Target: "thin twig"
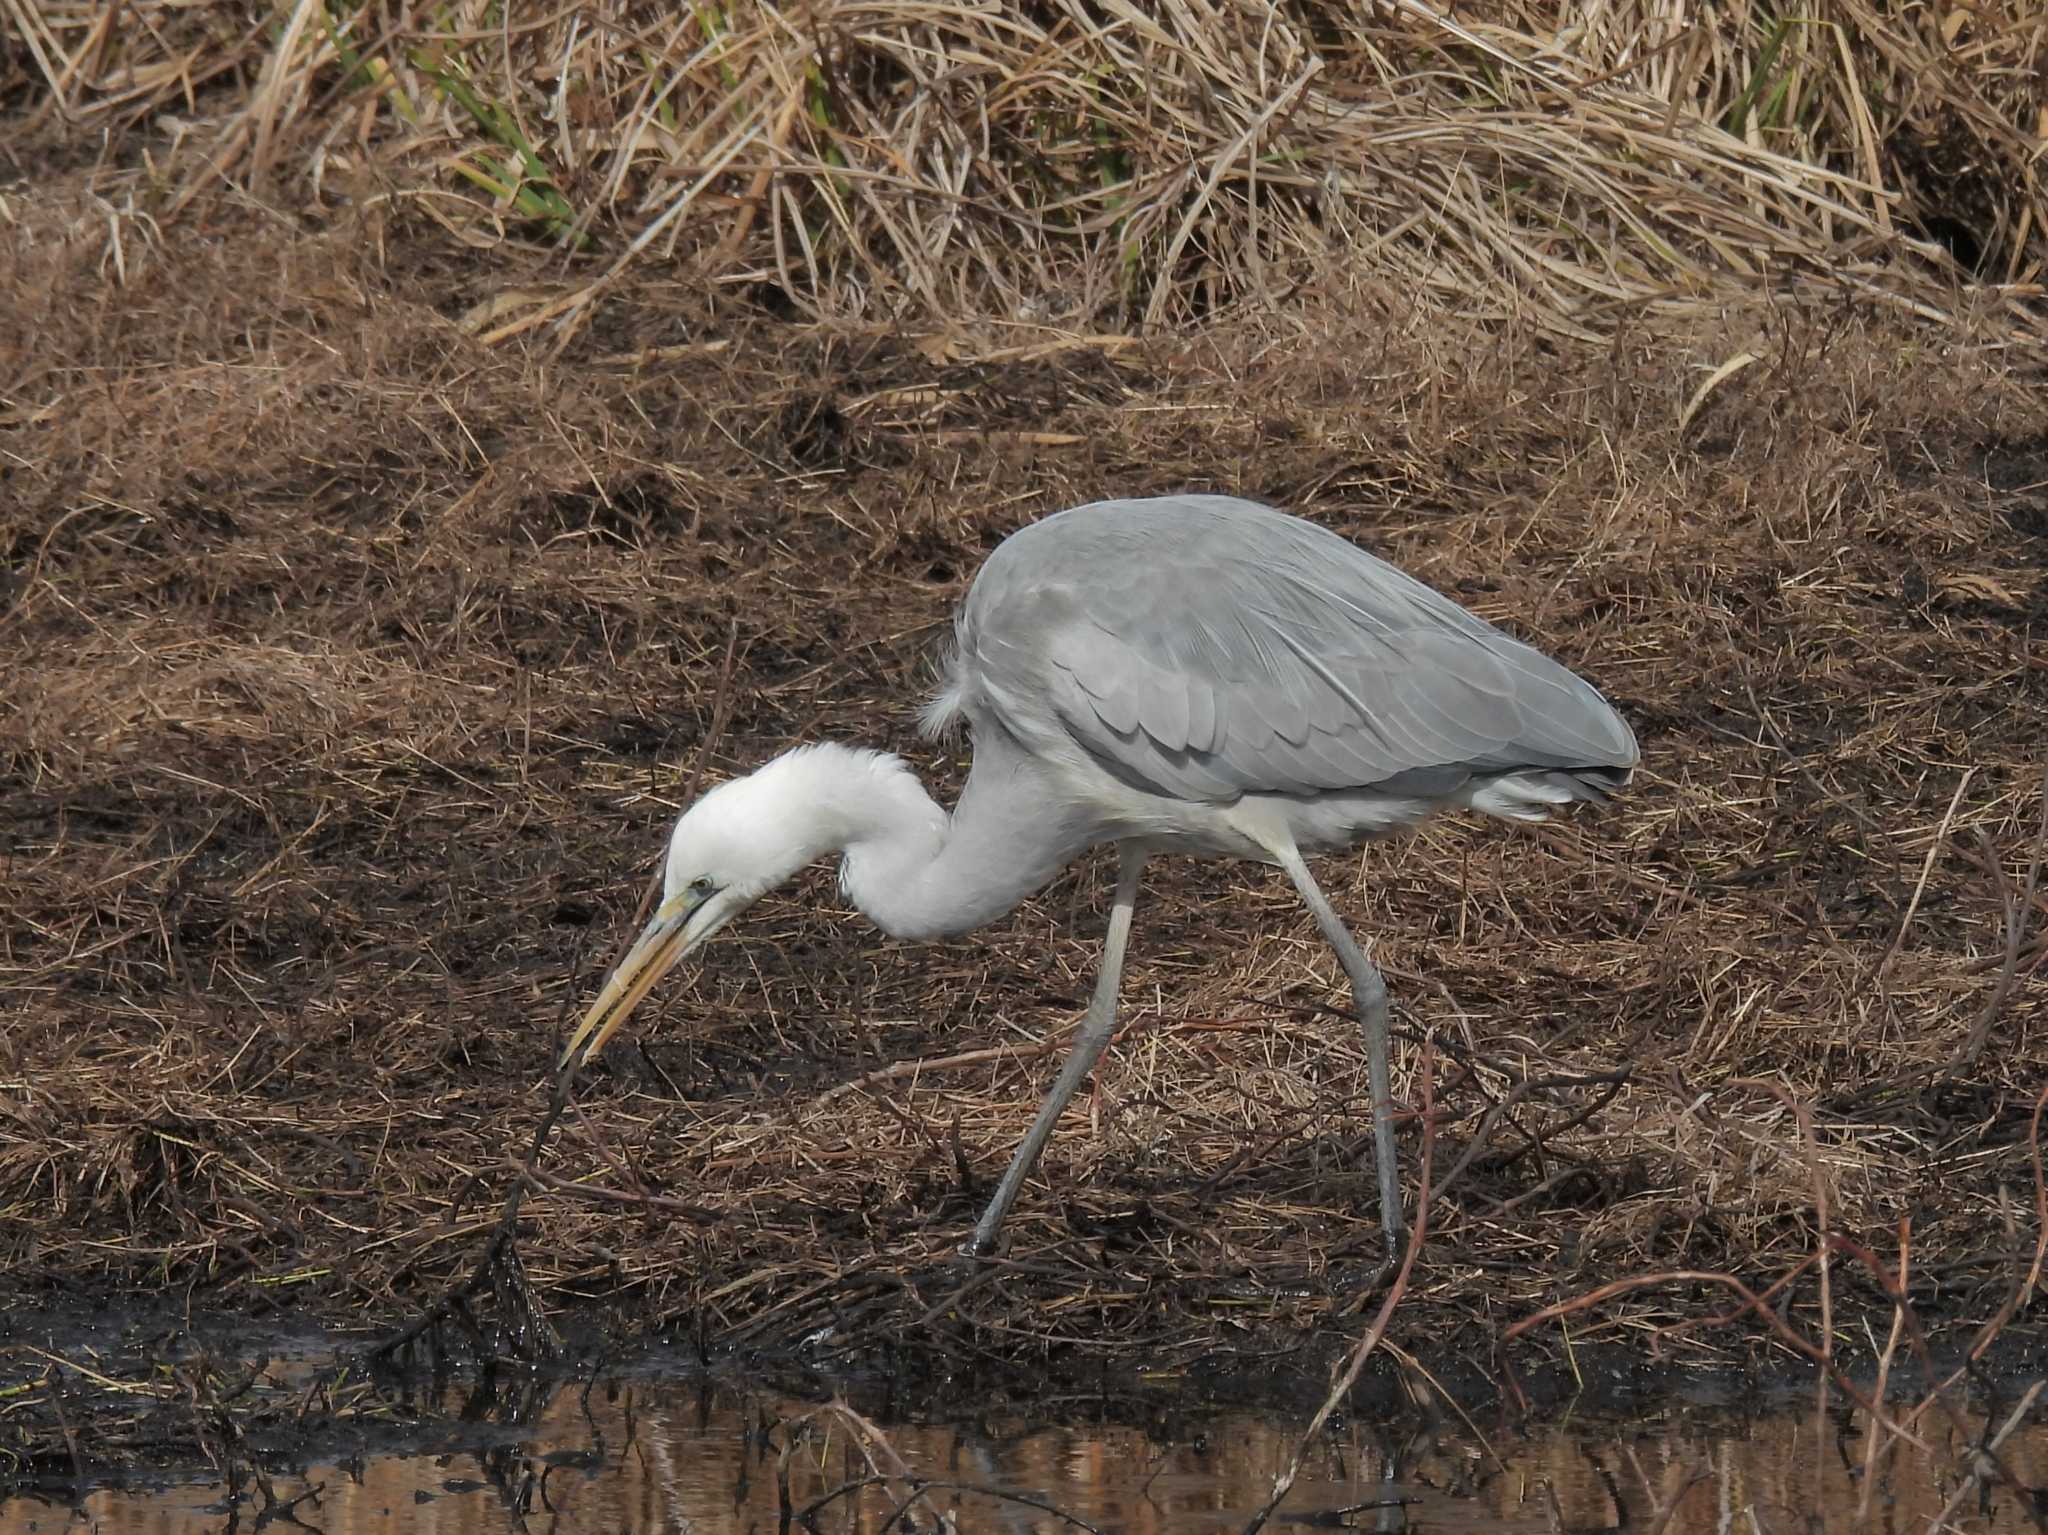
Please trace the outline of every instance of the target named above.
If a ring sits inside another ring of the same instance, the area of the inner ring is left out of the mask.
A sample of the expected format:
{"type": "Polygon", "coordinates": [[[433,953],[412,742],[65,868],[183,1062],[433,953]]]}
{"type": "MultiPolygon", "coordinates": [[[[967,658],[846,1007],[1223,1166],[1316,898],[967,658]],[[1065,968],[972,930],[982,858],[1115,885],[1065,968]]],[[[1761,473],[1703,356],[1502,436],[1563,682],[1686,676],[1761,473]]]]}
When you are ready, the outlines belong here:
{"type": "MultiPolygon", "coordinates": [[[[852,1093],[860,1092],[885,1082],[979,1064],[1023,1061],[1063,1052],[1072,1044],[1072,1031],[1065,1035],[1046,1039],[1035,1045],[989,1047],[937,1057],[921,1057],[877,1068],[823,1091],[810,1101],[814,1109],[852,1093]]],[[[1161,1025],[1158,1016],[1148,1013],[1133,1018],[1112,1035],[1109,1052],[1147,1030],[1161,1025]]]]}
{"type": "Polygon", "coordinates": [[[1733,1291],[1744,1303],[1743,1309],[1757,1316],[1775,1336],[1828,1372],[1839,1390],[1863,1411],[1885,1423],[1886,1428],[1927,1454],[1933,1451],[1921,1437],[1883,1417],[1880,1406],[1872,1401],[1833,1363],[1830,1355],[1796,1332],[1747,1285],[1730,1273],[1700,1270],[1675,1270],[1630,1276],[1538,1310],[1506,1328],[1500,1339],[1504,1345],[1541,1323],[1591,1309],[1611,1299],[1647,1288],[1680,1283],[1710,1284],[1733,1291]]]}
{"type": "Polygon", "coordinates": [[[1998,1311],[1981,1327],[1964,1363],[1942,1379],[1906,1419],[1913,1422],[1982,1358],[2011,1319],[2039,1290],[2044,1263],[2048,1258],[2048,1178],[2044,1178],[2040,1133],[2044,1109],[2048,1109],[2048,1085],[2044,1085],[2037,1095],[2029,1123],[2028,1148],[2035,1189],[2036,1244],[2028,1271],[2015,1285],[1998,1311]]]}
{"type": "MultiPolygon", "coordinates": [[[[1876,1468],[1881,1448],[1889,1449],[1889,1441],[1881,1438],[1878,1424],[1873,1420],[1868,1424],[1858,1505],[1858,1521],[1867,1516],[1876,1481],[1876,1468]]],[[[1879,1357],[1879,1366],[1872,1394],[1877,1402],[1885,1400],[1892,1365],[1904,1326],[1904,1303],[1902,1299],[1894,1303],[1892,1322],[1886,1343],[1879,1357]]],[[[1898,1293],[1903,1298],[1909,1291],[1911,1219],[1902,1217],[1899,1224],[1899,1252],[1898,1293]]]]}
{"type": "MultiPolygon", "coordinates": [[[[1972,1455],[1968,1471],[1947,1503],[1929,1526],[1932,1531],[1946,1528],[1964,1500],[2003,1472],[1995,1454],[2008,1437],[2026,1418],[2034,1403],[2048,1385],[2048,1380],[2035,1380],[1995,1433],[1972,1455]]],[[[2043,1527],[2043,1517],[2030,1487],[2016,1487],[2020,1502],[2038,1528],[2043,1527]]]]}
{"type": "Polygon", "coordinates": [[[1697,1467],[1689,1471],[1675,1461],[1667,1467],[1664,1492],[1661,1496],[1653,1486],[1634,1445],[1626,1446],[1627,1456],[1651,1502],[1654,1517],[1647,1527],[1646,1535],[1663,1535],[1677,1510],[1693,1487],[1709,1479],[1710,1474],[1706,1469],[1697,1467]]]}
{"type": "Polygon", "coordinates": [[[678,1216],[698,1225],[714,1225],[727,1218],[724,1213],[689,1204],[685,1201],[641,1191],[622,1190],[580,1183],[529,1165],[507,1161],[506,1166],[537,1188],[566,1197],[592,1203],[639,1208],[678,1216]]]}
{"type": "Polygon", "coordinates": [[[1931,841],[1913,890],[1892,941],[1874,968],[1874,977],[1881,980],[1904,943],[1911,923],[1923,896],[1932,870],[1947,839],[1949,829],[1958,806],[1977,769],[1970,767],[1964,771],[1931,841]]]}
{"type": "MultiPolygon", "coordinates": [[[[1538,1079],[1525,1078],[1487,1111],[1461,1156],[1432,1194],[1432,1198],[1442,1198],[1487,1147],[1492,1129],[1511,1108],[1534,1093],[1565,1087],[1603,1086],[1608,1090],[1555,1126],[1546,1127],[1543,1134],[1554,1137],[1585,1122],[1611,1101],[1631,1079],[1631,1068],[1625,1067],[1608,1073],[1559,1075],[1538,1079]]],[[[1510,1165],[1529,1153],[1526,1148],[1507,1157],[1504,1165],[1510,1165]]]]}
{"type": "Polygon", "coordinates": [[[1245,1525],[1241,1535],[1258,1535],[1296,1481],[1309,1448],[1355,1384],[1369,1355],[1380,1341],[1395,1310],[1405,1294],[1413,1268],[1428,1231],[1430,1209],[1434,1200],[1431,1178],[1434,1138],[1433,1088],[1434,1048],[1426,1043],[1420,1070],[1420,1113],[1424,1128],[1416,1217],[1400,1267],[1373,1322],[1354,1349],[1343,1371],[1299,1438],[1285,1470],[1275,1480],[1270,1496],[1245,1525]]]}
{"type": "Polygon", "coordinates": [[[1949,1064],[1943,1076],[1952,1079],[1975,1064],[2014,985],[2017,974],[2020,953],[2048,847],[2048,770],[2044,770],[2041,792],[2041,814],[2030,855],[2022,890],[2016,901],[2004,887],[2005,877],[1990,847],[1983,848],[1984,860],[1999,876],[2006,931],[2005,957],[1997,980],[1968,1037],[1949,1064]]]}
{"type": "MultiPolygon", "coordinates": [[[[531,1135],[526,1155],[507,1192],[499,1218],[473,1270],[465,1277],[451,1284],[412,1321],[371,1348],[371,1358],[390,1357],[451,1315],[459,1313],[500,1274],[504,1265],[518,1265],[512,1241],[527,1192],[546,1185],[538,1165],[552,1132],[569,1103],[581,1062],[565,1057],[556,1070],[546,1108],[531,1135]]],[[[699,780],[723,724],[724,707],[736,658],[737,617],[731,622],[712,715],[712,725],[699,752],[691,780],[691,791],[699,780]]],[[[543,1353],[551,1355],[560,1349],[560,1337],[533,1305],[523,1278],[515,1274],[512,1289],[527,1313],[517,1331],[524,1337],[537,1339],[543,1353]]],[[[637,925],[661,885],[659,868],[643,897],[637,925]]],[[[623,942],[613,955],[613,967],[622,959],[636,926],[630,924],[623,942]]],[[[565,991],[558,1035],[565,1026],[574,991],[565,991]]]]}
{"type": "Polygon", "coordinates": [[[1898,869],[1897,852],[1885,830],[1863,809],[1838,792],[1828,788],[1810,768],[1801,754],[1796,751],[1762,705],[1746,674],[1738,672],[1744,690],[1759,723],[1781,755],[1795,768],[1825,803],[1835,805],[1847,812],[1863,829],[1870,840],[1871,852],[1880,845],[1890,852],[1895,874],[1898,869]]]}
{"type": "Polygon", "coordinates": [[[1821,1351],[1826,1363],[1816,1382],[1816,1420],[1824,1420],[1828,1375],[1833,1355],[1833,1315],[1831,1273],[1828,1240],[1832,1227],[1831,1206],[1828,1185],[1822,1169],[1811,1111],[1781,1083],[1759,1078],[1733,1079],[1728,1086],[1753,1088],[1777,1098],[1793,1115],[1800,1135],[1813,1194],[1819,1240],[1817,1244],[1821,1326],[1821,1351]]]}

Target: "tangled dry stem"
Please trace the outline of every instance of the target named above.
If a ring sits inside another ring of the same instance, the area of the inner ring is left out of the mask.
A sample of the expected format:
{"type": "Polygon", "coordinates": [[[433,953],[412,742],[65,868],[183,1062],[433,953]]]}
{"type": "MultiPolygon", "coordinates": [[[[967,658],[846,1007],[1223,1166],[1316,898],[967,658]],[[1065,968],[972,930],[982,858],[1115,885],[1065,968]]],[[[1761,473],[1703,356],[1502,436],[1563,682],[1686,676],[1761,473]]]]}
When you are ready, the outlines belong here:
{"type": "Polygon", "coordinates": [[[1690,10],[1642,0],[1596,10],[1519,0],[1454,13],[1427,0],[1300,0],[1274,7],[1188,0],[1141,8],[1062,0],[1027,8],[885,0],[663,6],[624,0],[561,9],[485,3],[361,8],[303,0],[280,27],[249,27],[236,6],[152,1],[115,11],[58,0],[6,0],[18,37],[11,85],[33,122],[141,134],[149,165],[109,205],[154,220],[184,215],[223,185],[324,222],[352,209],[379,225],[426,221],[475,247],[536,235],[580,254],[558,281],[519,285],[476,304],[473,328],[497,341],[546,325],[557,338],[593,321],[597,300],[626,271],[679,261],[713,284],[771,286],[803,313],[845,321],[1005,315],[1087,329],[1169,328],[1246,309],[1278,312],[1334,268],[1367,267],[1458,313],[1602,338],[1618,321],[1690,328],[1757,288],[1873,298],[1925,316],[1975,316],[2038,339],[2048,211],[2038,146],[2048,118],[2044,26],[2027,0],[1936,11],[1828,0],[1791,15],[1749,3],[1690,10]]]}

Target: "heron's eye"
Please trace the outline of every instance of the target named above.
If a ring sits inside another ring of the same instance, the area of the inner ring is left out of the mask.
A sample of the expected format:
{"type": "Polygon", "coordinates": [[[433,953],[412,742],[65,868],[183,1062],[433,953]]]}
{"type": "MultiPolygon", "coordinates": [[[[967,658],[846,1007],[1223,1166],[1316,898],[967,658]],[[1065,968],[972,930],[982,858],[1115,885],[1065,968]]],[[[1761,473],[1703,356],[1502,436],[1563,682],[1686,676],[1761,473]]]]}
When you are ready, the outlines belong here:
{"type": "Polygon", "coordinates": [[[688,887],[689,894],[700,900],[707,898],[716,891],[716,886],[712,879],[707,876],[699,876],[691,881],[688,887]]]}

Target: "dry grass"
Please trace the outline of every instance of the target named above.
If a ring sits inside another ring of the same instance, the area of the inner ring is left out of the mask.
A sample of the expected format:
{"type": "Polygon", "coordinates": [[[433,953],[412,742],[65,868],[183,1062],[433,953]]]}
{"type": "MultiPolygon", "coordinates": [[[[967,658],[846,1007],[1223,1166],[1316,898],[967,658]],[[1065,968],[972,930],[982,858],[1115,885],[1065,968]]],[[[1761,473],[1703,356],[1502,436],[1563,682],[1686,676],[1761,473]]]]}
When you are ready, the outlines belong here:
{"type": "MultiPolygon", "coordinates": [[[[1987,1014],[2037,813],[2048,409],[2002,354],[1868,308],[1757,307],[1675,349],[1635,334],[1589,346],[1534,321],[1464,325],[1411,304],[1404,280],[1342,277],[1184,343],[1022,328],[981,356],[960,336],[785,323],[637,272],[559,353],[535,334],[486,347],[459,320],[512,267],[428,242],[297,236],[255,210],[166,226],[115,281],[100,217],[52,191],[0,248],[5,397],[0,785],[8,905],[0,942],[0,1264],[16,1296],[167,1286],[219,1305],[395,1319],[471,1262],[542,1100],[555,1027],[586,996],[663,831],[735,618],[744,652],[720,773],[819,733],[904,748],[945,788],[963,767],[910,738],[931,641],[985,550],[1022,520],[1101,492],[1211,486],[1287,503],[1353,535],[1588,671],[1638,724],[1647,770],[1621,812],[1539,832],[1446,821],[1329,873],[1397,984],[1403,1083],[1434,1035],[1443,1193],[1397,1326],[1484,1351],[1498,1324],[1640,1268],[1727,1269],[1763,1283],[1808,1256],[1821,1223],[1885,1250],[1908,1218],[1930,1318],[1991,1315],[2032,1243],[2025,1121],[2043,1073],[2037,916],[1979,1062],[1936,1076],[1987,1014]],[[1707,366],[1742,350],[1758,357],[1677,425],[1707,366]],[[1787,1108],[1744,1078],[1781,1080],[1815,1118],[1810,1153],[1787,1108]]],[[[1251,869],[1166,869],[1139,916],[1126,1036],[1063,1129],[1013,1223],[1013,1262],[966,1286],[942,1264],[1023,1127],[1088,986],[1104,896],[1083,868],[971,943],[891,945],[840,913],[823,873],[754,915],[587,1081],[529,1203],[518,1251],[550,1306],[593,1297],[708,1344],[935,1342],[977,1352],[1191,1352],[1327,1328],[1377,1262],[1362,1066],[1333,966],[1283,885],[1251,869]]],[[[1716,1293],[1643,1291],[1574,1323],[1572,1337],[1631,1337],[1720,1308],[1716,1293]]],[[[1837,1316],[1885,1304],[1843,1272],[1837,1316]]]]}
{"type": "MultiPolygon", "coordinates": [[[[1637,723],[1647,768],[1622,812],[1527,834],[1445,821],[1329,876],[1397,984],[1404,1083],[1434,1039],[1440,1193],[1395,1327],[1485,1352],[1504,1323],[1640,1271],[1729,1272],[1762,1288],[1840,1232],[1888,1256],[1909,1222],[1916,1300],[1934,1323],[1998,1317],[2033,1242],[2026,1126],[2041,1079],[2042,892],[2026,876],[2038,819],[2048,424],[2041,371],[2043,21],[2017,2],[1931,16],[1832,0],[1792,17],[1736,4],[1681,26],[1667,8],[1468,7],[955,5],[403,10],[1,3],[0,83],[22,179],[0,189],[0,875],[0,1271],[15,1296],[170,1287],[219,1306],[398,1319],[472,1263],[542,1103],[555,1026],[589,993],[697,752],[728,632],[743,656],[719,773],[820,733],[897,746],[948,789],[964,764],[909,737],[933,642],[979,559],[1023,520],[1110,491],[1222,488],[1292,506],[1354,536],[1587,671],[1637,723]]],[[[1083,868],[971,943],[889,945],[839,913],[825,873],[752,915],[589,1081],[539,1172],[516,1244],[544,1305],[596,1298],[711,1345],[938,1343],[966,1355],[1147,1349],[1149,1360],[1331,1330],[1379,1264],[1359,1058],[1335,970],[1283,884],[1243,868],[1163,870],[1138,921],[1127,1031],[1014,1217],[1011,1262],[965,1281],[944,1262],[1024,1126],[1089,983],[1104,893],[1083,868]]],[[[1718,1348],[1718,1291],[1661,1285],[1571,1314],[1573,1335],[1718,1348]]],[[[1830,1320],[1891,1314],[1882,1288],[1842,1264],[1830,1320]]],[[[1821,1292],[1803,1272],[1787,1315],[1811,1332],[1821,1292]]]]}
{"type": "Polygon", "coordinates": [[[242,8],[220,3],[102,6],[5,0],[15,27],[0,95],[73,144],[111,131],[131,171],[108,202],[163,223],[223,189],[322,225],[353,212],[379,231],[429,220],[471,246],[534,237],[581,252],[549,282],[509,285],[478,306],[475,328],[498,338],[546,323],[557,336],[592,321],[596,298],[643,263],[723,287],[772,289],[803,314],[847,320],[1058,320],[1080,329],[1177,326],[1242,310],[1285,311],[1304,286],[1359,272],[1461,314],[1595,338],[1627,323],[1693,329],[1760,285],[1799,296],[1851,295],[2038,338],[2048,210],[2039,150],[2048,122],[2048,24],[2027,0],[1937,11],[1830,0],[1789,13],[1763,0],[1700,9],[1643,0],[1585,10],[1518,0],[1451,13],[1424,0],[1253,6],[1194,0],[1136,9],[1062,0],[1027,7],[847,0],[787,9],[759,0],[508,8],[471,0],[426,11],[302,0],[251,24],[242,8]]]}

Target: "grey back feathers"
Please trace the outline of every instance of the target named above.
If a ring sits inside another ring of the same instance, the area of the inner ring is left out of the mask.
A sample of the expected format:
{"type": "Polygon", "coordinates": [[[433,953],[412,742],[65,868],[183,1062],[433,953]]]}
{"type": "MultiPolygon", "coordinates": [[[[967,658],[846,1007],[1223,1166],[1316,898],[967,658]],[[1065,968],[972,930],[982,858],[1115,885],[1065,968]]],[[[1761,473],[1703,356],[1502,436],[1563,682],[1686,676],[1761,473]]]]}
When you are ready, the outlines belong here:
{"type": "Polygon", "coordinates": [[[1526,773],[1548,801],[1598,797],[1625,782],[1639,755],[1630,729],[1594,688],[1565,668],[1331,531],[1259,504],[1220,495],[1091,502],[1017,531],[987,559],[956,619],[957,649],[925,721],[939,729],[964,716],[981,735],[998,728],[1038,751],[1070,744],[1134,790],[1189,802],[1227,803],[1247,794],[1315,797],[1361,791],[1439,800],[1469,794],[1473,784],[1526,773]]]}

